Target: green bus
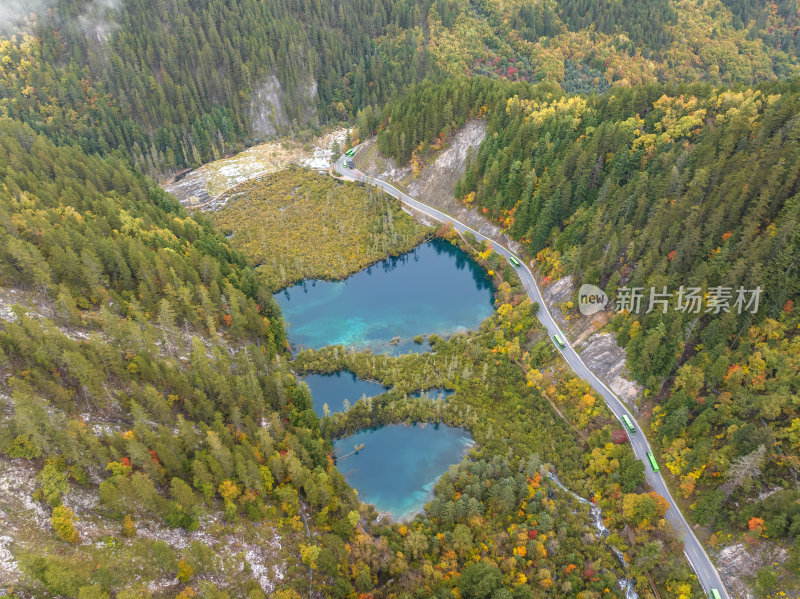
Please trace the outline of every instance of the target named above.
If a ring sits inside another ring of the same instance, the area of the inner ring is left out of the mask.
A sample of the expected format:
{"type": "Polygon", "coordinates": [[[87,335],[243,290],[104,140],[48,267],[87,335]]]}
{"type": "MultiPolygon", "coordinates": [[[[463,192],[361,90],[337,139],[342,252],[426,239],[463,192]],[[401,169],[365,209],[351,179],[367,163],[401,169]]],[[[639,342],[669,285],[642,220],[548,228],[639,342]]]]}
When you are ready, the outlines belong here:
{"type": "Polygon", "coordinates": [[[351,157],[355,154],[356,150],[356,148],[352,148],[345,153],[345,156],[350,157],[351,157]]]}
{"type": "Polygon", "coordinates": [[[562,349],[566,347],[566,346],[563,340],[559,334],[556,334],[552,336],[557,345],[562,349]]]}
{"type": "Polygon", "coordinates": [[[659,472],[659,467],[653,454],[651,451],[648,451],[646,455],[649,462],[654,472],[659,472]]]}
{"type": "Polygon", "coordinates": [[[633,423],[627,414],[623,414],[622,419],[623,422],[628,431],[635,434],[636,430],[633,423]]]}
{"type": "Polygon", "coordinates": [[[710,595],[712,599],[721,599],[721,595],[717,589],[713,588],[712,588],[710,592],[710,595]]]}
{"type": "Polygon", "coordinates": [[[522,265],[521,264],[517,259],[517,258],[512,255],[508,257],[510,262],[514,267],[518,268],[522,265]]]}

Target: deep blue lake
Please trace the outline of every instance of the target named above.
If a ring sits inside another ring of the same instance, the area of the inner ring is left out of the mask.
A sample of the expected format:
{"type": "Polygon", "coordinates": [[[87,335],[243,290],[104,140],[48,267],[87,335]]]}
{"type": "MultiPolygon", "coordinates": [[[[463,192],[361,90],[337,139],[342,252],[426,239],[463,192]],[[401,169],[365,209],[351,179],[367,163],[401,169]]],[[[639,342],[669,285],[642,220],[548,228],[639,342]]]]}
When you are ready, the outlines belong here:
{"type": "Polygon", "coordinates": [[[377,429],[361,431],[351,436],[334,441],[335,456],[343,456],[353,451],[354,446],[363,443],[366,447],[358,453],[337,461],[337,467],[344,475],[351,486],[358,490],[359,498],[366,503],[373,504],[380,512],[389,512],[397,520],[408,519],[421,512],[432,496],[432,489],[437,479],[452,465],[461,461],[473,444],[472,436],[462,429],[449,427],[442,424],[429,424],[422,426],[388,425],[377,429]]]}
{"type": "Polygon", "coordinates": [[[307,383],[311,391],[314,411],[318,416],[322,417],[324,413],[323,407],[326,403],[331,412],[344,411],[343,400],[348,399],[350,406],[363,396],[370,397],[378,395],[389,390],[381,384],[360,379],[350,371],[340,371],[330,374],[310,374],[301,378],[307,383]]]}
{"type": "Polygon", "coordinates": [[[414,336],[434,333],[446,337],[458,332],[477,328],[481,322],[493,313],[493,294],[491,282],[481,268],[464,252],[444,240],[434,239],[401,256],[381,261],[341,281],[307,280],[274,294],[288,324],[289,341],[296,348],[308,347],[317,349],[329,345],[340,344],[357,349],[370,349],[374,352],[396,354],[424,351],[430,347],[413,343],[414,336]],[[398,336],[401,341],[394,345],[389,342],[398,336]]]}

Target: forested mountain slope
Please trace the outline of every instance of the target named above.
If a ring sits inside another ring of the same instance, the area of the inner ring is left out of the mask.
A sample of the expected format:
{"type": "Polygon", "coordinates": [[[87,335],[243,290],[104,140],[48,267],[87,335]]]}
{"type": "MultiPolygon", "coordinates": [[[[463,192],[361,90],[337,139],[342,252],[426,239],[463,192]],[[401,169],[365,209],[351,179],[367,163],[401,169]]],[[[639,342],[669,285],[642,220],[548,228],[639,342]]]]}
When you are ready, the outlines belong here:
{"type": "MultiPolygon", "coordinates": [[[[386,587],[421,596],[462,596],[529,597],[621,594],[616,580],[632,573],[643,593],[654,587],[684,598],[699,592],[672,536],[661,524],[665,504],[642,488],[641,469],[610,417],[582,383],[555,370],[548,344],[533,327],[533,315],[496,260],[500,309],[471,344],[460,336],[441,344],[465,399],[448,407],[483,440],[481,462],[460,468],[442,483],[429,519],[367,535],[358,526],[373,522],[335,467],[305,386],[297,384],[283,358],[286,341],[279,311],[247,261],[200,215],[190,215],[146,177],[198,165],[268,135],[356,119],[363,139],[379,129],[380,148],[402,160],[421,160],[470,117],[488,118],[488,138],[459,186],[459,196],[503,225],[538,256],[546,277],[570,273],[603,286],[762,285],[764,293],[758,314],[620,314],[612,323],[649,395],[644,405],[664,460],[701,523],[751,536],[796,539],[800,525],[795,480],[800,446],[798,395],[798,83],[771,83],[798,73],[797,2],[513,0],[117,0],[46,0],[29,23],[0,23],[7,33],[0,41],[0,428],[3,489],[19,499],[2,507],[2,559],[13,566],[11,582],[21,595],[91,597],[264,595],[295,599],[308,580],[342,598],[386,587]],[[615,532],[606,544],[598,541],[583,515],[538,472],[543,457],[551,457],[571,484],[596,493],[615,532]],[[623,549],[631,559],[627,573],[610,548],[623,549]],[[281,571],[264,573],[266,546],[281,571]],[[577,424],[586,429],[584,445],[576,444],[577,424]]],[[[383,361],[331,352],[331,365],[345,362],[388,380],[394,369],[437,367],[438,356],[383,361]]],[[[435,420],[438,408],[404,401],[388,416],[411,420],[416,407],[435,420]]],[[[797,568],[800,546],[785,567],[797,568]]]]}
{"type": "Polygon", "coordinates": [[[610,85],[627,85],[658,81],[754,82],[797,73],[797,54],[798,6],[796,0],[777,3],[752,2],[742,17],[741,2],[712,0],[613,0],[605,3],[586,0],[560,0],[553,2],[462,0],[448,3],[446,9],[437,3],[437,13],[429,12],[430,50],[436,65],[455,77],[466,72],[516,80],[557,83],[569,92],[587,93],[606,90],[610,85]]]}
{"type": "Polygon", "coordinates": [[[584,383],[561,371],[511,268],[495,254],[486,261],[498,282],[498,312],[475,333],[436,341],[436,351],[396,358],[350,353],[337,348],[306,356],[305,370],[345,367],[397,387],[365,414],[365,400],[346,416],[351,424],[443,420],[472,429],[480,445],[471,460],[440,481],[429,517],[377,527],[374,512],[363,509],[333,461],[329,435],[348,421],[324,418],[324,438],[306,386],[297,384],[281,353],[286,341],[276,305],[253,271],[201,215],[189,216],[176,202],[118,158],[88,155],[76,146],[57,146],[25,125],[0,118],[0,265],[0,411],[0,501],[4,568],[0,582],[19,596],[106,598],[275,596],[281,599],[297,599],[310,588],[333,597],[403,594],[479,597],[489,591],[511,598],[623,596],[617,581],[630,575],[642,590],[653,584],[689,598],[698,588],[670,529],[662,524],[666,503],[643,488],[643,466],[619,437],[616,423],[584,383]],[[586,505],[576,503],[539,470],[554,467],[573,488],[598,494],[609,529],[630,533],[606,540],[596,533],[586,505]],[[459,395],[445,404],[404,396],[421,385],[451,385],[459,395]],[[624,567],[613,549],[623,550],[632,562],[624,567]],[[583,441],[578,443],[571,420],[580,424],[583,441]],[[650,584],[643,573],[659,564],[650,584]]]}
{"type": "Polygon", "coordinates": [[[439,85],[423,84],[385,108],[378,140],[382,150],[402,159],[424,160],[426,151],[463,118],[486,112],[487,136],[457,189],[459,196],[507,229],[537,260],[545,284],[568,273],[604,288],[613,301],[623,286],[644,290],[640,310],[618,311],[610,325],[627,349],[629,369],[648,388],[642,406],[665,462],[699,523],[793,541],[800,531],[797,486],[800,414],[800,315],[796,305],[800,297],[800,89],[797,80],[738,91],[704,85],[623,89],[588,98],[568,96],[551,88],[481,82],[471,79],[439,85]],[[679,288],[701,288],[701,309],[677,309],[679,288]],[[737,289],[762,289],[757,309],[736,306],[737,289]],[[671,293],[667,307],[659,303],[648,313],[650,289],[671,293]],[[720,308],[709,308],[708,299],[721,286],[730,297],[720,308]],[[455,106],[461,115],[445,123],[437,106],[455,106]],[[778,491],[767,500],[759,493],[778,491]]]}
{"type": "Polygon", "coordinates": [[[78,147],[57,147],[22,124],[0,118],[0,279],[4,301],[0,329],[0,408],[4,416],[0,432],[0,473],[5,497],[21,497],[2,506],[2,528],[15,557],[5,563],[17,579],[1,579],[3,586],[39,596],[107,597],[110,589],[126,597],[142,597],[155,589],[177,595],[189,581],[207,597],[226,586],[261,594],[258,576],[271,585],[307,579],[299,548],[307,539],[299,510],[326,509],[311,522],[312,528],[326,526],[326,547],[341,548],[325,556],[337,563],[358,519],[356,497],[328,458],[329,444],[321,439],[307,388],[301,387],[275,357],[286,343],[279,309],[248,265],[202,217],[190,217],[175,201],[117,159],[85,155],[78,147]],[[277,570],[264,573],[264,558],[268,553],[277,570]],[[34,504],[26,488],[35,479],[34,504]]]}
{"type": "Polygon", "coordinates": [[[58,140],[78,139],[87,153],[123,148],[150,174],[198,165],[264,136],[349,119],[361,108],[377,113],[394,92],[427,76],[438,80],[448,75],[483,74],[495,78],[552,83],[570,92],[602,91],[612,86],[661,81],[757,82],[798,73],[798,1],[771,3],[724,3],[719,0],[618,0],[600,3],[572,0],[546,1],[431,0],[319,2],[314,0],[248,0],[197,2],[186,0],[50,1],[46,2],[31,23],[0,43],[0,113],[22,120],[58,140]]]}
{"type": "Polygon", "coordinates": [[[380,37],[389,26],[408,28],[415,20],[416,5],[363,1],[335,3],[240,0],[233,2],[191,2],[187,0],[131,0],[112,2],[58,0],[34,22],[33,35],[20,35],[2,42],[3,65],[0,92],[2,111],[58,138],[77,137],[85,151],[107,151],[121,146],[151,172],[201,163],[237,147],[237,142],[288,131],[292,128],[346,119],[353,109],[369,104],[381,105],[395,89],[416,79],[416,65],[424,72],[424,60],[417,55],[417,34],[411,30],[384,47],[380,37]]]}

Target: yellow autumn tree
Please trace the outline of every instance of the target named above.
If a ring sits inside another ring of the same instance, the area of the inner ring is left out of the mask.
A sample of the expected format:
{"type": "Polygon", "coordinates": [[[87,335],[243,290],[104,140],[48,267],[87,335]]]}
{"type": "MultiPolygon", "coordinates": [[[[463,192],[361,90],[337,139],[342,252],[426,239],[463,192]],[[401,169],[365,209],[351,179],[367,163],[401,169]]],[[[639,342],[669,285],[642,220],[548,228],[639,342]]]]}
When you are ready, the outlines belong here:
{"type": "Polygon", "coordinates": [[[191,578],[194,574],[194,571],[190,563],[186,559],[182,558],[178,561],[177,568],[177,578],[180,582],[185,584],[188,583],[191,578]]]}
{"type": "Polygon", "coordinates": [[[74,525],[76,518],[72,509],[63,505],[59,505],[54,508],[51,516],[50,521],[58,537],[67,542],[72,543],[77,543],[79,539],[79,534],[74,525]]]}

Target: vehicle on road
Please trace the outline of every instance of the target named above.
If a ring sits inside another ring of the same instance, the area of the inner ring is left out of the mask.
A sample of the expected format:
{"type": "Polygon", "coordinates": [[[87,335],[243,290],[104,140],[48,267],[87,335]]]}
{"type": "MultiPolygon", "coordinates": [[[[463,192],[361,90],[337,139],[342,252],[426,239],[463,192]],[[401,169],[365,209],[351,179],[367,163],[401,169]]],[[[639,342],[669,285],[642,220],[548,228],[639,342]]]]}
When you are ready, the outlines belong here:
{"type": "Polygon", "coordinates": [[[655,472],[659,472],[659,467],[653,454],[651,451],[648,451],[646,455],[649,462],[653,471],[655,472]]]}
{"type": "MultiPolygon", "coordinates": [[[[678,510],[671,510],[666,516],[667,520],[680,535],[687,547],[691,547],[693,556],[686,555],[690,565],[697,572],[704,589],[715,587],[721,590],[711,595],[711,599],[727,599],[728,595],[725,591],[715,566],[708,557],[702,545],[695,536],[683,514],[678,510]]],[[[352,176],[382,188],[394,197],[427,215],[443,222],[454,222],[460,231],[469,231],[479,239],[487,239],[478,232],[402,192],[387,182],[360,174],[356,172],[352,176]]],[[[579,355],[572,352],[565,352],[564,357],[575,372],[579,372],[577,365],[588,371],[587,380],[617,414],[626,414],[622,403],[582,361],[579,355]]],[[[560,349],[566,348],[561,332],[550,315],[541,297],[541,293],[533,280],[522,280],[530,297],[543,307],[536,315],[547,329],[558,331],[551,337],[560,349]]],[[[654,488],[669,501],[674,504],[670,492],[661,478],[655,457],[649,450],[644,457],[639,451],[641,444],[637,444],[634,448],[637,457],[645,461],[645,457],[655,475],[654,488]]],[[[511,256],[507,249],[503,248],[506,255],[511,256]]],[[[632,425],[636,422],[629,416],[632,425]]],[[[495,246],[501,245],[493,241],[495,246]]]]}
{"type": "Polygon", "coordinates": [[[350,157],[354,156],[355,152],[356,152],[356,148],[353,148],[345,152],[345,156],[350,157]]]}
{"type": "Polygon", "coordinates": [[[513,256],[509,256],[509,261],[514,267],[518,268],[522,265],[521,264],[517,258],[513,256]]]}
{"type": "Polygon", "coordinates": [[[629,416],[627,414],[623,414],[622,419],[623,423],[630,433],[635,433],[636,431],[635,427],[629,416]]]}
{"type": "Polygon", "coordinates": [[[350,160],[349,161],[345,161],[345,165],[347,168],[354,169],[355,167],[354,161],[350,160]]]}
{"type": "Polygon", "coordinates": [[[721,599],[721,595],[718,590],[714,588],[715,589],[711,589],[710,594],[711,599],[721,599]]]}

